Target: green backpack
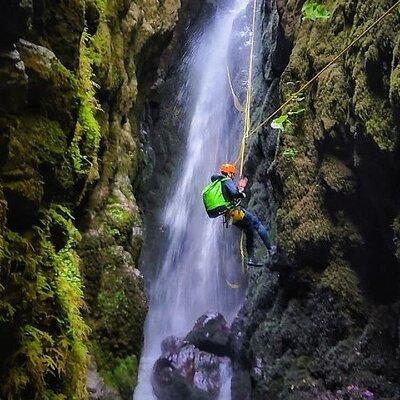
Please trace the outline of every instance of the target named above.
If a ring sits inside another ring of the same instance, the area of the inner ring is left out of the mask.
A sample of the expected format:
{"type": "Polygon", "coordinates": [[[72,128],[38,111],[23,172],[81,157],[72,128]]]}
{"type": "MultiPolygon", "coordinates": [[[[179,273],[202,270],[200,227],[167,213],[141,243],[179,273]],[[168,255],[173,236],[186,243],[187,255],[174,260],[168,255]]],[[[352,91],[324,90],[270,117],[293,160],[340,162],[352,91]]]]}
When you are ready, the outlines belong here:
{"type": "Polygon", "coordinates": [[[215,218],[223,214],[226,210],[230,208],[231,202],[225,200],[222,190],[222,183],[230,178],[221,178],[223,179],[218,179],[210,183],[204,188],[202,192],[203,202],[208,215],[211,218],[215,218]]]}

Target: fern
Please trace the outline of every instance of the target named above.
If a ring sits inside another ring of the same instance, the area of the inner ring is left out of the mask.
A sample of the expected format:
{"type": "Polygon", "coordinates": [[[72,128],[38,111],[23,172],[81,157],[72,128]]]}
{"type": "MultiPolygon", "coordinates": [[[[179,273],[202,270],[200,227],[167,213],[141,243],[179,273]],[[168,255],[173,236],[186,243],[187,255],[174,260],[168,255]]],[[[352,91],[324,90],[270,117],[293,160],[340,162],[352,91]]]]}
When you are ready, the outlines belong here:
{"type": "Polygon", "coordinates": [[[34,228],[27,238],[11,231],[5,232],[6,244],[4,254],[6,268],[9,269],[7,285],[0,285],[0,309],[3,317],[13,324],[19,333],[15,352],[4,361],[7,365],[7,372],[1,376],[0,395],[6,398],[24,398],[24,392],[32,392],[37,394],[36,398],[53,400],[76,399],[83,399],[87,397],[85,385],[87,362],[87,352],[86,343],[89,330],[82,316],[82,311],[85,307],[79,267],[80,260],[75,249],[80,239],[80,234],[74,226],[72,216],[68,208],[60,205],[52,205],[49,209],[40,211],[41,225],[34,228]],[[55,248],[53,235],[56,230],[64,239],[61,249],[55,248]],[[59,382],[56,393],[53,387],[55,381],[59,382]],[[14,315],[18,315],[18,319],[13,320],[14,315]]]}
{"type": "MultiPolygon", "coordinates": [[[[79,174],[88,176],[89,181],[92,181],[98,173],[98,165],[97,154],[100,143],[101,135],[100,126],[95,115],[101,108],[95,96],[96,92],[96,87],[93,78],[92,62],[89,48],[92,38],[85,30],[82,36],[80,46],[80,61],[78,78],[79,88],[78,94],[80,99],[80,106],[77,122],[73,139],[71,144],[70,153],[75,171],[79,174]]],[[[99,0],[99,5],[103,2],[99,0]]]]}

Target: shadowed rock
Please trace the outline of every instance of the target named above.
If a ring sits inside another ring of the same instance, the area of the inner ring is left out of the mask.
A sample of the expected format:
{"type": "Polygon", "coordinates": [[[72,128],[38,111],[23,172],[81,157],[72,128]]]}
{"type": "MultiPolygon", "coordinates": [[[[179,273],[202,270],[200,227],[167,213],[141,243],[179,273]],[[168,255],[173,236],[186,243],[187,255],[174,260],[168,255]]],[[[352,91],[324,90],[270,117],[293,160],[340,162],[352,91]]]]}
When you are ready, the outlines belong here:
{"type": "Polygon", "coordinates": [[[223,315],[219,313],[210,313],[202,316],[198,319],[191,332],[186,336],[186,340],[201,350],[215,354],[219,356],[231,356],[230,335],[230,329],[223,315]]]}
{"type": "Polygon", "coordinates": [[[184,344],[182,347],[174,351],[165,353],[155,364],[153,371],[153,387],[157,397],[161,400],[210,400],[217,399],[223,382],[223,377],[220,369],[230,367],[230,362],[228,358],[224,358],[208,353],[201,351],[191,344],[184,344]]]}
{"type": "Polygon", "coordinates": [[[222,315],[218,313],[210,313],[200,317],[189,334],[184,339],[171,336],[165,339],[161,345],[162,355],[155,364],[153,369],[152,384],[157,398],[161,400],[213,400],[218,398],[221,389],[231,371],[231,363],[227,355],[231,354],[229,337],[230,329],[222,315]]]}

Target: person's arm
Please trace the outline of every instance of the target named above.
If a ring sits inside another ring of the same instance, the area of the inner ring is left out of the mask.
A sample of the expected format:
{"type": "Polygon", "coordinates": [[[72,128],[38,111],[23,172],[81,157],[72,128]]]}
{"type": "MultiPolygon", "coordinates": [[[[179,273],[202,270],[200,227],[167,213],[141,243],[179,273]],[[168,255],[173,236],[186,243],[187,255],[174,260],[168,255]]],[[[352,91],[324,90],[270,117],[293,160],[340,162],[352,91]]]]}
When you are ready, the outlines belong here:
{"type": "Polygon", "coordinates": [[[238,198],[242,198],[246,197],[244,193],[239,191],[239,190],[236,186],[233,180],[230,179],[223,182],[224,184],[224,196],[228,198],[228,201],[233,200],[238,198]]]}
{"type": "Polygon", "coordinates": [[[248,182],[248,178],[246,177],[244,177],[240,179],[236,186],[237,186],[239,192],[243,193],[246,187],[248,182]]]}

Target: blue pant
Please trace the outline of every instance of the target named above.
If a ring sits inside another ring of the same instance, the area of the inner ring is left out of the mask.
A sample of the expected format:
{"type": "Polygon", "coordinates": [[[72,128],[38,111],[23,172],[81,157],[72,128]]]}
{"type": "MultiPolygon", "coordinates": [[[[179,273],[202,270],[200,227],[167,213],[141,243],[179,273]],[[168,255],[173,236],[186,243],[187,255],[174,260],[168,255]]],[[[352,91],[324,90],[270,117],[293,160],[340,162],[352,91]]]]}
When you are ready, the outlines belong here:
{"type": "Polygon", "coordinates": [[[244,209],[243,210],[245,213],[243,220],[233,224],[244,231],[246,235],[246,247],[247,253],[249,257],[254,257],[254,231],[257,231],[260,237],[267,249],[271,249],[271,245],[268,232],[264,225],[260,221],[257,217],[248,211],[244,209]]]}

